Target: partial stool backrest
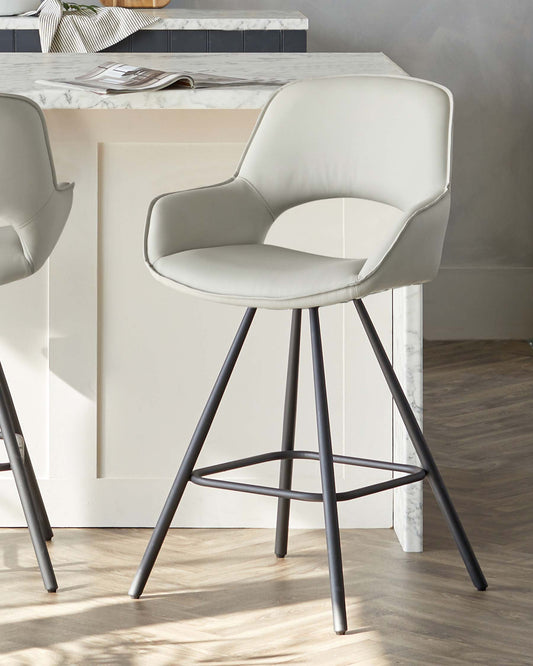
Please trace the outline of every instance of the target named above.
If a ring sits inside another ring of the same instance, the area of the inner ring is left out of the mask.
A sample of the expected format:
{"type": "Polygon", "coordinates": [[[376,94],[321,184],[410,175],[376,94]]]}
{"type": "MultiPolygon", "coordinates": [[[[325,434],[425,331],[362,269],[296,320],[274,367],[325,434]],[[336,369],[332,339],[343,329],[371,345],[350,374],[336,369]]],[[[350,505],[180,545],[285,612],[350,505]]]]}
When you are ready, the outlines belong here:
{"type": "Polygon", "coordinates": [[[38,270],[46,261],[60,236],[72,205],[72,184],[57,184],[56,177],[44,117],[39,107],[27,98],[0,93],[0,284],[20,279],[38,270]]]}
{"type": "Polygon", "coordinates": [[[407,77],[387,76],[341,76],[296,82],[280,89],[265,107],[242,159],[235,177],[247,180],[261,196],[275,217],[291,207],[311,201],[330,198],[355,198],[375,201],[396,207],[400,213],[398,230],[368,258],[358,277],[360,296],[395,287],[425,282],[434,278],[439,268],[449,214],[453,100],[450,92],[439,84],[407,77]]]}
{"type": "Polygon", "coordinates": [[[406,77],[374,76],[343,76],[302,81],[284,87],[272,98],[265,108],[241,162],[238,173],[254,185],[276,215],[296,205],[314,200],[337,197],[351,197],[378,201],[408,211],[425,201],[441,194],[450,183],[451,101],[449,92],[436,84],[406,77]]]}

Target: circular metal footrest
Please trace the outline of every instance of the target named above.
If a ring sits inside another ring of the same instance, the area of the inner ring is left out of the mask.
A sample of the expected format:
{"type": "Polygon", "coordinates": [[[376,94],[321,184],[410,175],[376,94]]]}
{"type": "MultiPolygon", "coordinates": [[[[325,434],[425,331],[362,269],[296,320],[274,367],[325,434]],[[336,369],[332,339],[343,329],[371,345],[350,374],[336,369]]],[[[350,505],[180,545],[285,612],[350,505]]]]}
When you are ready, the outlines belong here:
{"type": "MultiPolygon", "coordinates": [[[[210,478],[211,475],[273,461],[301,459],[310,460],[319,460],[319,453],[310,451],[277,451],[197,469],[192,472],[190,481],[196,484],[206,486],[242,492],[306,501],[323,501],[322,493],[305,492],[210,478]]],[[[333,455],[333,463],[401,472],[407,476],[390,479],[386,481],[353,490],[336,493],[336,501],[344,501],[369,495],[422,480],[426,475],[426,471],[419,467],[395,463],[343,456],[333,455]]]]}

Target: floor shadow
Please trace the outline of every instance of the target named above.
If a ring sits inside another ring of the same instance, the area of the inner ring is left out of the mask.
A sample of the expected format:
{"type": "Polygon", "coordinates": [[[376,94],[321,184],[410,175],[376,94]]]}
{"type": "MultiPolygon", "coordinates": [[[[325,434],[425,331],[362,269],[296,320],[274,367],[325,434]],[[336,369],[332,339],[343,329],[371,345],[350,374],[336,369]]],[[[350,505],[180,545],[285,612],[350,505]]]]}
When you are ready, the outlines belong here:
{"type": "Polygon", "coordinates": [[[329,599],[329,580],[324,576],[286,581],[281,586],[270,580],[258,582],[245,582],[228,585],[207,586],[200,590],[175,593],[145,595],[139,600],[130,600],[125,596],[123,601],[94,607],[78,612],[50,617],[34,618],[24,621],[4,622],[2,629],[2,637],[0,643],[0,654],[6,654],[21,649],[21,636],[26,648],[45,648],[58,644],[72,642],[110,629],[114,632],[129,631],[169,622],[190,621],[195,618],[212,618],[232,612],[245,613],[249,611],[272,609],[297,601],[303,603],[321,598],[329,599]]]}

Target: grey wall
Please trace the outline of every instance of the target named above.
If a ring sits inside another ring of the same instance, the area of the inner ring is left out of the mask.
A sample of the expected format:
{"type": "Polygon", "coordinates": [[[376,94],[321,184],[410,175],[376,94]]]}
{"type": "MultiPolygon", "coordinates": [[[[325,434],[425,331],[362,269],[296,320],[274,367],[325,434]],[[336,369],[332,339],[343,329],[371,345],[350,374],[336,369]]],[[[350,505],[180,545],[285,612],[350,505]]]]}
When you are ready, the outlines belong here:
{"type": "MultiPolygon", "coordinates": [[[[452,214],[444,252],[443,267],[437,279],[425,288],[425,333],[430,338],[495,337],[533,338],[533,0],[305,0],[281,2],[273,0],[189,0],[186,6],[197,8],[269,8],[298,9],[310,19],[309,51],[384,51],[411,75],[435,80],[449,87],[456,99],[452,214]]],[[[172,6],[185,6],[177,0],[172,0],[172,6]]]]}

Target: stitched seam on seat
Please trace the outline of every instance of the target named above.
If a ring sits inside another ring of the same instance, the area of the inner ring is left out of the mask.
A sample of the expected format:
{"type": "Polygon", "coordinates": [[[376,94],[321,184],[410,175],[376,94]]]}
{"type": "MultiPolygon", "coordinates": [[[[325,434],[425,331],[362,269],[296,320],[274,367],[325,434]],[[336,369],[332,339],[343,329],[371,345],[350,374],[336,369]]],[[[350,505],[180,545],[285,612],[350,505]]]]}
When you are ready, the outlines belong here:
{"type": "Polygon", "coordinates": [[[264,204],[271,216],[273,221],[275,221],[276,217],[268,203],[264,197],[261,193],[248,179],[244,177],[239,174],[238,178],[245,182],[257,195],[261,200],[264,204]]]}
{"type": "Polygon", "coordinates": [[[29,218],[24,222],[16,227],[13,228],[17,229],[23,229],[32,222],[33,222],[36,217],[45,209],[52,198],[56,190],[54,188],[50,195],[44,204],[29,218]]]}
{"type": "Polygon", "coordinates": [[[24,255],[26,259],[30,265],[32,274],[35,270],[35,267],[33,259],[31,254],[24,240],[20,235],[19,231],[21,231],[31,224],[41,213],[48,205],[52,199],[56,191],[54,187],[52,191],[46,202],[34,215],[22,224],[17,226],[13,226],[13,228],[17,234],[23,250],[24,255]]]}
{"type": "MultiPolygon", "coordinates": [[[[159,256],[151,261],[149,260],[147,250],[148,238],[152,222],[152,215],[155,205],[162,199],[168,196],[178,195],[191,192],[195,192],[203,190],[209,190],[218,188],[236,181],[236,176],[233,176],[219,183],[182,190],[174,191],[161,194],[154,198],[150,203],[147,213],[147,221],[145,225],[143,253],[144,253],[145,264],[153,268],[155,272],[154,264],[162,258],[169,255],[163,254],[159,256]]],[[[249,184],[247,180],[244,177],[242,180],[249,184]]],[[[256,189],[252,185],[253,192],[256,189]]]]}
{"type": "Polygon", "coordinates": [[[407,230],[417,217],[417,216],[441,202],[451,191],[449,184],[442,193],[427,203],[424,204],[410,213],[397,233],[386,252],[376,266],[358,282],[356,281],[357,286],[361,285],[375,275],[383,266],[392,254],[397,244],[407,230]]]}
{"type": "Polygon", "coordinates": [[[212,292],[192,286],[183,282],[179,282],[160,273],[155,266],[150,266],[158,275],[174,284],[181,285],[188,289],[217,297],[221,297],[237,301],[248,299],[262,300],[272,302],[309,298],[324,295],[348,288],[354,288],[357,284],[357,276],[356,274],[348,284],[321,292],[315,292],[310,294],[300,295],[292,295],[280,297],[275,297],[247,295],[235,296],[221,292],[212,292]]]}
{"type": "Polygon", "coordinates": [[[283,302],[289,300],[301,300],[323,296],[347,289],[352,289],[358,286],[356,282],[340,287],[326,291],[303,295],[295,296],[286,296],[277,298],[262,296],[233,296],[223,293],[211,292],[190,286],[184,283],[177,282],[161,274],[154,267],[154,272],[165,280],[175,285],[184,287],[192,292],[198,292],[206,295],[223,298],[238,303],[247,300],[273,302],[283,302]]]}

